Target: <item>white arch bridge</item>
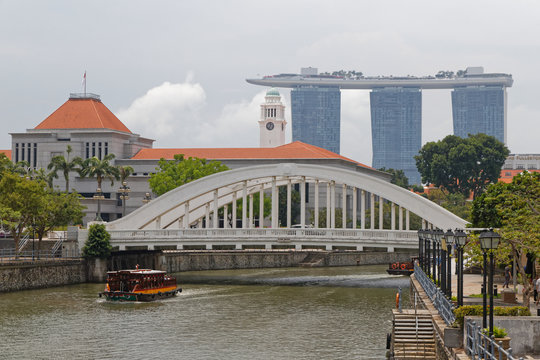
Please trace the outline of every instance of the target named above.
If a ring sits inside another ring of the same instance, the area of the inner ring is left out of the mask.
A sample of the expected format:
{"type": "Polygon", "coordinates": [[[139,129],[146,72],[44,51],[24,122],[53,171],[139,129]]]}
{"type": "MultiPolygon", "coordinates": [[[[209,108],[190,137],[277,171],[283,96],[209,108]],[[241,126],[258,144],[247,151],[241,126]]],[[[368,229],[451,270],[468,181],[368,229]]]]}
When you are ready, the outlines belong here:
{"type": "Polygon", "coordinates": [[[464,228],[467,222],[423,197],[370,175],[341,168],[307,164],[283,163],[240,168],[208,176],[179,187],[161,196],[122,218],[106,225],[111,235],[111,245],[121,250],[138,249],[200,249],[293,248],[354,249],[362,251],[373,248],[383,248],[390,252],[397,248],[418,248],[417,232],[409,230],[410,212],[422,218],[423,228],[464,228]],[[287,188],[287,223],[285,228],[280,228],[278,220],[278,189],[281,185],[287,188]],[[300,200],[300,223],[293,226],[291,222],[291,191],[293,184],[299,184],[300,200]],[[271,215],[264,219],[263,201],[259,201],[258,220],[254,216],[254,198],[263,199],[265,192],[271,199],[271,215]],[[384,226],[384,206],[379,206],[376,214],[375,203],[382,200],[389,204],[391,222],[384,226]],[[341,209],[341,224],[336,224],[336,209],[341,209]],[[241,217],[237,219],[237,202],[241,203],[241,217]],[[325,219],[319,219],[319,210],[325,210],[325,219]],[[220,223],[220,217],[233,220],[220,223]],[[306,184],[310,184],[310,192],[306,193],[306,184]],[[255,227],[256,223],[268,226],[255,227]],[[325,227],[319,227],[324,221],[325,227]]]}

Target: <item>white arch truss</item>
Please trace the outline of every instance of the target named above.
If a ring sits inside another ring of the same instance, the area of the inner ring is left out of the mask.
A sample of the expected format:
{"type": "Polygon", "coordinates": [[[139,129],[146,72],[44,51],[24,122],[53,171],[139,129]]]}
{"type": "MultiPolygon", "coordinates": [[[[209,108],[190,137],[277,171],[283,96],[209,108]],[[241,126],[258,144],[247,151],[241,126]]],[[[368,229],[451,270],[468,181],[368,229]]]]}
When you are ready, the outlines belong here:
{"type": "MultiPolygon", "coordinates": [[[[315,207],[322,208],[331,205],[327,217],[330,227],[334,228],[335,188],[341,188],[346,192],[350,188],[363,190],[360,201],[362,205],[362,217],[365,209],[364,191],[371,194],[371,229],[374,229],[374,195],[392,202],[392,215],[397,204],[400,227],[404,208],[407,220],[409,216],[409,211],[421,217],[427,224],[443,229],[464,228],[467,222],[445,209],[417,194],[372,176],[341,168],[307,164],[284,163],[278,164],[246,167],[214,174],[189,183],[170,191],[136,210],[125,217],[107,224],[108,230],[135,230],[184,229],[206,217],[207,227],[215,228],[219,227],[217,211],[229,203],[235,208],[237,199],[243,199],[242,227],[247,228],[252,226],[252,195],[271,189],[273,194],[272,219],[272,227],[277,229],[277,187],[286,185],[289,190],[291,184],[307,182],[316,183],[315,190],[317,195],[319,186],[326,186],[329,191],[327,195],[327,204],[319,207],[316,195],[315,207]],[[212,221],[209,220],[212,213],[212,221]]],[[[302,227],[305,220],[305,206],[301,206],[302,227]]],[[[305,194],[301,189],[302,203],[305,204],[305,194]]],[[[395,216],[392,216],[392,230],[394,228],[395,216]]],[[[233,210],[233,220],[237,212],[233,210]]],[[[355,201],[357,192],[353,191],[355,201]]],[[[364,228],[364,219],[362,218],[362,228],[364,228]]],[[[380,206],[380,218],[383,212],[380,206]]]]}

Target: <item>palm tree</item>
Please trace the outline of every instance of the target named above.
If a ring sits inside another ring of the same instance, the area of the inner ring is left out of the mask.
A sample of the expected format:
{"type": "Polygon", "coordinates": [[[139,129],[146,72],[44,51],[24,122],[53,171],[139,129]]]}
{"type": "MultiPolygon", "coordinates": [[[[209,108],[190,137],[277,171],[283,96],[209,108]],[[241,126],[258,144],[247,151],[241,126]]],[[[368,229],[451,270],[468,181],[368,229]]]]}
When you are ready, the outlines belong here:
{"type": "Polygon", "coordinates": [[[126,216],[125,215],[126,201],[129,197],[128,194],[130,190],[131,189],[127,186],[127,182],[126,180],[134,171],[134,169],[130,166],[119,166],[118,169],[119,169],[120,179],[122,185],[119,190],[120,194],[121,194],[122,204],[122,217],[126,216]]]}
{"type": "Polygon", "coordinates": [[[69,189],[69,176],[70,172],[75,171],[80,162],[80,158],[76,158],[71,161],[69,159],[70,154],[73,150],[69,144],[67,147],[67,160],[63,155],[59,155],[52,158],[47,168],[52,171],[51,173],[54,178],[58,178],[57,172],[60,171],[63,173],[66,185],[65,192],[68,193],[69,189]]]}
{"type": "Polygon", "coordinates": [[[94,157],[83,160],[79,158],[77,162],[79,166],[77,170],[81,177],[87,177],[91,178],[96,177],[97,183],[97,196],[94,197],[98,200],[98,208],[96,216],[96,220],[101,220],[100,211],[100,201],[103,197],[101,187],[103,179],[107,179],[111,180],[111,187],[114,183],[114,180],[119,180],[120,176],[120,171],[118,167],[111,165],[110,161],[115,158],[115,154],[108,154],[101,160],[96,157],[94,157]]]}
{"type": "Polygon", "coordinates": [[[44,181],[51,189],[53,186],[53,179],[58,177],[54,174],[56,173],[52,172],[47,173],[45,169],[41,168],[35,171],[34,170],[34,174],[33,178],[37,180],[41,180],[44,181]]]}

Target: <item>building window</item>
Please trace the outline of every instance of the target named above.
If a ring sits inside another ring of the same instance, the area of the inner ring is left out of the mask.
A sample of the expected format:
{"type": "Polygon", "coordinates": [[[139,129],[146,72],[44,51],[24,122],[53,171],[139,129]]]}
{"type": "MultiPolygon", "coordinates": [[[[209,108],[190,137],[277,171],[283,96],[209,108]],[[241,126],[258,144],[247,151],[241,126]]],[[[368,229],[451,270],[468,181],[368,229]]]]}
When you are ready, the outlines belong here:
{"type": "Polygon", "coordinates": [[[100,142],[98,142],[98,157],[101,161],[102,157],[102,143],[100,142]]]}
{"type": "Polygon", "coordinates": [[[37,166],[37,143],[34,143],[33,146],[33,167],[36,168],[37,166]]]}
{"type": "Polygon", "coordinates": [[[516,169],[525,169],[525,168],[524,164],[517,164],[516,169]]]}
{"type": "Polygon", "coordinates": [[[19,160],[19,145],[17,142],[15,145],[15,162],[17,163],[19,160]]]}
{"type": "Polygon", "coordinates": [[[29,164],[30,166],[31,164],[31,145],[33,144],[29,143],[27,145],[27,160],[29,164]]]}
{"type": "Polygon", "coordinates": [[[25,143],[22,143],[21,146],[21,161],[24,161],[25,159],[25,143]]]}
{"type": "Polygon", "coordinates": [[[89,142],[86,142],[86,158],[87,160],[90,156],[89,157],[90,152],[90,148],[89,144],[90,146],[89,142]]]}
{"type": "Polygon", "coordinates": [[[96,156],[96,143],[94,142],[92,142],[92,157],[96,156]]]}
{"type": "Polygon", "coordinates": [[[107,156],[108,154],[108,142],[104,142],[104,156],[107,156]]]}

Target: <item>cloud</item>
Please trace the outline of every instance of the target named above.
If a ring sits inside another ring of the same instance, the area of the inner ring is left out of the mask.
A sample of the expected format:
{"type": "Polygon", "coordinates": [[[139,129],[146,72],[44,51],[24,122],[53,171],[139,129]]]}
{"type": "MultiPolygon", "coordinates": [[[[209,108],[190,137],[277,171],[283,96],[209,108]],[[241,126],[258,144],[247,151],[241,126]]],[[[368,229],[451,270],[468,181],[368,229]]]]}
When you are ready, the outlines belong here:
{"type": "Polygon", "coordinates": [[[193,122],[197,122],[200,110],[204,107],[206,98],[206,93],[200,84],[191,82],[190,75],[184,83],[174,83],[166,82],[147,91],[146,94],[134,100],[128,108],[119,110],[116,114],[118,118],[122,121],[133,131],[139,132],[142,136],[157,139],[161,141],[168,142],[172,139],[177,138],[180,133],[184,133],[186,128],[190,128],[193,122]]]}

